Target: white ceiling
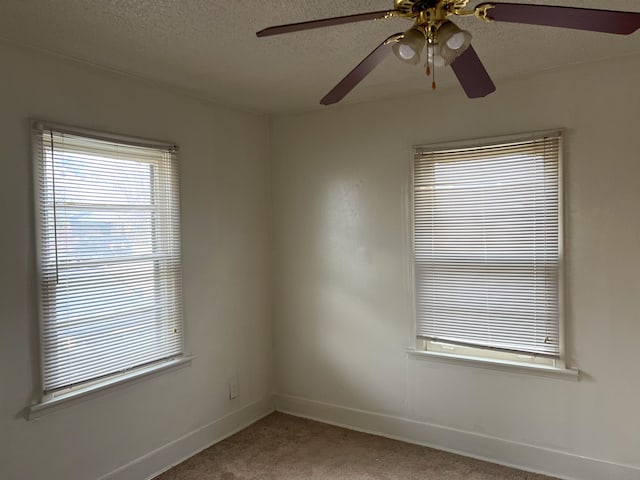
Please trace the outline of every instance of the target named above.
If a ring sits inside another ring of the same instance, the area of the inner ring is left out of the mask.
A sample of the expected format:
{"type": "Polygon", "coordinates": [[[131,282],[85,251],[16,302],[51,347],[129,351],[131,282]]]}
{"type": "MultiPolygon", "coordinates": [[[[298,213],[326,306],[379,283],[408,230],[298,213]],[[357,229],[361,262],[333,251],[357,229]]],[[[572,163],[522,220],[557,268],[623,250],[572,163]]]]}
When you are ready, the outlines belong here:
{"type": "MultiPolygon", "coordinates": [[[[273,25],[392,8],[392,0],[43,0],[0,0],[0,40],[57,53],[177,87],[201,98],[256,111],[279,112],[316,108],[321,97],[388,35],[407,29],[411,24],[403,18],[358,23],[258,39],[254,31],[273,25]]],[[[472,18],[460,18],[457,23],[473,33],[475,46],[499,89],[501,78],[623,55],[640,54],[640,31],[629,37],[561,29],[508,24],[488,24],[472,18]]],[[[358,102],[427,90],[431,87],[421,68],[404,65],[390,57],[346,98],[344,102],[358,102]]],[[[530,0],[535,3],[635,11],[640,12],[639,0],[530,0]]],[[[454,77],[448,72],[438,72],[440,86],[454,86],[454,77]]]]}

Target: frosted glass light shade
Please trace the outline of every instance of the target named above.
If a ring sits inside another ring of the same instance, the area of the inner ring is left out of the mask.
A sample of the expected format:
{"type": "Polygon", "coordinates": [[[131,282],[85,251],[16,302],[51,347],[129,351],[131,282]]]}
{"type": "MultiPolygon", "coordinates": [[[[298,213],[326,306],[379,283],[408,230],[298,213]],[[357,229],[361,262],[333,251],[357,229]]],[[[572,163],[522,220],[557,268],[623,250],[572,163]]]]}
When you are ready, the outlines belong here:
{"type": "Polygon", "coordinates": [[[424,48],[426,40],[423,32],[415,28],[411,28],[393,45],[392,49],[396,57],[403,61],[403,62],[415,65],[420,61],[420,53],[424,48]]]}
{"type": "Polygon", "coordinates": [[[450,21],[443,24],[437,32],[437,38],[439,49],[439,53],[444,60],[446,65],[450,65],[458,57],[470,46],[472,38],[471,34],[468,31],[462,30],[450,21]]]}

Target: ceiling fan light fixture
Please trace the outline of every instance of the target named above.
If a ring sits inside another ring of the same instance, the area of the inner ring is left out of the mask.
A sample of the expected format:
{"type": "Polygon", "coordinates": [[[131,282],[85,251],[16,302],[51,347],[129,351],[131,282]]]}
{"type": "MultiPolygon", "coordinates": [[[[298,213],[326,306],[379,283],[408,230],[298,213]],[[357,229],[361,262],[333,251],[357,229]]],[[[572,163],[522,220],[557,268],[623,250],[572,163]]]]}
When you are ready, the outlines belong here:
{"type": "Polygon", "coordinates": [[[279,25],[261,30],[255,34],[261,37],[370,20],[400,17],[414,22],[414,26],[405,32],[399,32],[390,36],[379,45],[352,70],[321,100],[321,104],[326,105],[338,102],[346,95],[392,52],[403,62],[416,65],[420,60],[420,55],[428,40],[428,59],[425,68],[428,76],[432,68],[442,64],[451,66],[454,73],[469,98],[480,98],[494,92],[496,88],[480,59],[471,44],[471,35],[446,19],[451,16],[474,16],[480,20],[499,23],[503,22],[566,28],[623,35],[629,35],[640,29],[640,12],[595,9],[575,7],[540,5],[536,3],[521,3],[493,2],[482,0],[472,9],[466,10],[469,0],[393,0],[394,5],[392,9],[279,25]]]}
{"type": "Polygon", "coordinates": [[[426,41],[425,34],[420,30],[416,28],[411,28],[405,32],[401,38],[394,44],[392,48],[394,55],[402,61],[414,65],[418,64],[420,60],[420,52],[424,49],[426,41]]]}
{"type": "Polygon", "coordinates": [[[447,21],[438,29],[437,36],[440,56],[444,58],[446,66],[450,64],[470,47],[472,36],[468,31],[462,30],[453,23],[454,22],[447,21]]]}

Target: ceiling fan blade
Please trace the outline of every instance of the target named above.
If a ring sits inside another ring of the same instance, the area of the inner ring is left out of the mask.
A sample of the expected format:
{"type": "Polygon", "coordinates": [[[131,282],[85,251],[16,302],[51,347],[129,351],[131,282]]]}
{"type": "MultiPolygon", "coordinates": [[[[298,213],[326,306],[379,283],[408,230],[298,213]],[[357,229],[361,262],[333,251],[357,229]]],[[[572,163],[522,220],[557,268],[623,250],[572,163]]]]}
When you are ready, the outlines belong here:
{"type": "Polygon", "coordinates": [[[256,33],[258,37],[270,36],[275,35],[312,29],[337,25],[348,23],[385,18],[397,12],[386,10],[336,17],[323,19],[283,25],[266,28],[256,33]]]}
{"type": "Polygon", "coordinates": [[[592,9],[571,7],[519,4],[511,3],[484,3],[477,6],[476,10],[491,5],[495,5],[486,12],[489,19],[501,22],[507,22],[559,27],[625,35],[631,34],[640,28],[640,13],[630,12],[592,9]]]}
{"type": "Polygon", "coordinates": [[[468,97],[471,98],[478,98],[486,96],[495,91],[496,88],[480,59],[472,46],[468,46],[470,47],[456,59],[451,65],[451,67],[468,97]]]}
{"type": "Polygon", "coordinates": [[[377,47],[366,57],[333,88],[320,102],[323,105],[328,105],[336,103],[340,101],[376,67],[380,63],[391,53],[393,44],[395,40],[402,36],[402,33],[398,33],[389,37],[377,47]]]}

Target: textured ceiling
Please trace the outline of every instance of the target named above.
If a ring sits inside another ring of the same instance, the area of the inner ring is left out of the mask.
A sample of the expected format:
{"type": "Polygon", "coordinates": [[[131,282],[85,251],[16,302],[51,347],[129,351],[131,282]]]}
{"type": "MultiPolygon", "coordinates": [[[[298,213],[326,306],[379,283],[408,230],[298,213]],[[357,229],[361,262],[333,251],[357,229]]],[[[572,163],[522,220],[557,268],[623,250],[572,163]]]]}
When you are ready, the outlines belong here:
{"type": "MultiPolygon", "coordinates": [[[[393,0],[24,0],[0,0],[0,40],[57,53],[177,87],[201,98],[256,111],[279,112],[316,108],[320,98],[354,66],[388,35],[407,29],[411,24],[403,18],[352,24],[258,39],[254,32],[267,26],[390,8],[393,0]]],[[[640,32],[628,37],[561,29],[508,24],[488,24],[472,18],[460,18],[457,23],[473,33],[475,46],[499,89],[501,78],[623,55],[640,54],[640,32]]],[[[430,86],[421,68],[408,66],[390,57],[346,98],[344,102],[357,102],[428,90],[430,86]]],[[[533,0],[527,3],[535,3],[635,11],[640,12],[639,0],[533,0]]],[[[448,68],[438,72],[439,84],[444,87],[456,85],[448,68]]]]}

